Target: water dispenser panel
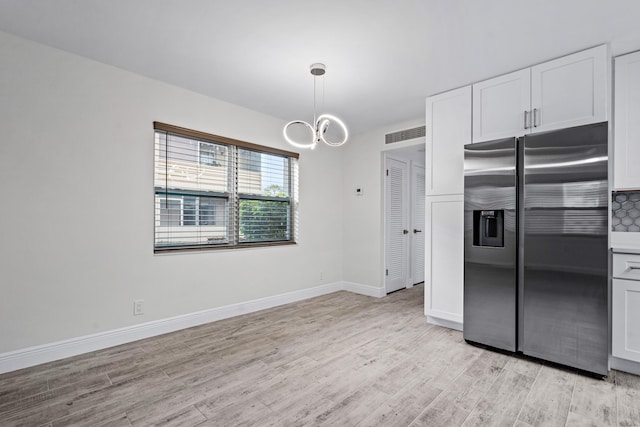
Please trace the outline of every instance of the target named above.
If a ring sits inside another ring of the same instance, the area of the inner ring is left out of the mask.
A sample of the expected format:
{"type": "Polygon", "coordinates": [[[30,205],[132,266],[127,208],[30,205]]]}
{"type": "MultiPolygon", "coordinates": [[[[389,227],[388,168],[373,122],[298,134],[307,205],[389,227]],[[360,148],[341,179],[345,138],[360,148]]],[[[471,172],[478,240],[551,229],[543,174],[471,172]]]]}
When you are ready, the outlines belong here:
{"type": "Polygon", "coordinates": [[[473,210],[473,242],[474,246],[504,247],[504,210],[473,210]]]}

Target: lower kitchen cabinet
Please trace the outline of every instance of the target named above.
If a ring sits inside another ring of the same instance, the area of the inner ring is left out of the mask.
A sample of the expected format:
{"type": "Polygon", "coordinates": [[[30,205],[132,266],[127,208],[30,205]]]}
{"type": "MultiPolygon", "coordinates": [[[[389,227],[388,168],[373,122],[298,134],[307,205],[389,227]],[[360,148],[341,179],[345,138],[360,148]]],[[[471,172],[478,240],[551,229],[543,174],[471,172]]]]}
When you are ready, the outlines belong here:
{"type": "Polygon", "coordinates": [[[464,203],[464,194],[459,194],[442,196],[431,196],[426,198],[426,204],[425,221],[426,225],[425,246],[425,312],[428,322],[456,329],[462,330],[463,322],[463,279],[464,257],[464,221],[463,217],[464,203]]]}
{"type": "Polygon", "coordinates": [[[634,280],[618,279],[614,278],[612,286],[612,354],[615,357],[636,362],[640,362],[640,326],[640,281],[634,280]]]}

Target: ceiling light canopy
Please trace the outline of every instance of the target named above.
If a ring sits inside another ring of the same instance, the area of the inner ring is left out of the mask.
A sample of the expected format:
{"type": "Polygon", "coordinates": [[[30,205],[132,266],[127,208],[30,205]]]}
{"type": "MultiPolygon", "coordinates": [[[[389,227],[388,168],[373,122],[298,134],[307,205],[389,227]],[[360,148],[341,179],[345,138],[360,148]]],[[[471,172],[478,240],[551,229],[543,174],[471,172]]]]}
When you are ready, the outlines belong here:
{"type": "Polygon", "coordinates": [[[295,120],[286,124],[283,129],[283,136],[288,143],[299,148],[313,148],[322,141],[329,146],[339,146],[344,144],[348,138],[348,131],[344,122],[334,115],[324,113],[316,117],[316,77],[323,76],[326,72],[326,66],[321,63],[315,63],[310,66],[310,72],[314,78],[314,88],[313,125],[301,120],[295,120]],[[310,138],[302,141],[296,140],[290,133],[294,126],[303,126],[310,138]],[[328,137],[327,132],[332,124],[336,124],[343,137],[336,140],[332,140],[328,137]]]}

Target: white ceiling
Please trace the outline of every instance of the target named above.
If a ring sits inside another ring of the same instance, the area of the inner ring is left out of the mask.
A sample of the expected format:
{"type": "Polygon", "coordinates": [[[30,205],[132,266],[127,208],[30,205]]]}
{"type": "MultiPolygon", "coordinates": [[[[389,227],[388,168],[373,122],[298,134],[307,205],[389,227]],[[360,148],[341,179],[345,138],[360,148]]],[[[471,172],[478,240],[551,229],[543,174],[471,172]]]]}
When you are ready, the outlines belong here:
{"type": "Polygon", "coordinates": [[[325,110],[341,117],[354,133],[423,117],[425,96],[443,91],[609,41],[615,54],[640,48],[640,0],[273,0],[0,0],[0,30],[30,39],[274,116],[287,120],[311,118],[313,81],[307,67],[315,61],[327,64],[325,80],[325,110]]]}

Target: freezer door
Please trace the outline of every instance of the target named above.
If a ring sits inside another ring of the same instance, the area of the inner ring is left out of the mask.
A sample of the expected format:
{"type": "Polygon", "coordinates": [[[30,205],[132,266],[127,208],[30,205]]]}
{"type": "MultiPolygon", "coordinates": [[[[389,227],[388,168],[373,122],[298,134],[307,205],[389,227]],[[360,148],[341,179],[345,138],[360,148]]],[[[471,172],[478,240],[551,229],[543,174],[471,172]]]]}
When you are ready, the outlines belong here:
{"type": "Polygon", "coordinates": [[[607,123],[601,123],[545,133],[526,136],[524,140],[524,190],[521,194],[523,213],[524,234],[521,312],[522,323],[520,349],[526,354],[599,374],[606,374],[608,370],[608,253],[607,245],[608,209],[608,168],[607,123]]]}
{"type": "Polygon", "coordinates": [[[516,149],[515,138],[465,145],[464,247],[465,252],[464,275],[464,338],[469,341],[515,352],[516,342],[516,149]]]}

